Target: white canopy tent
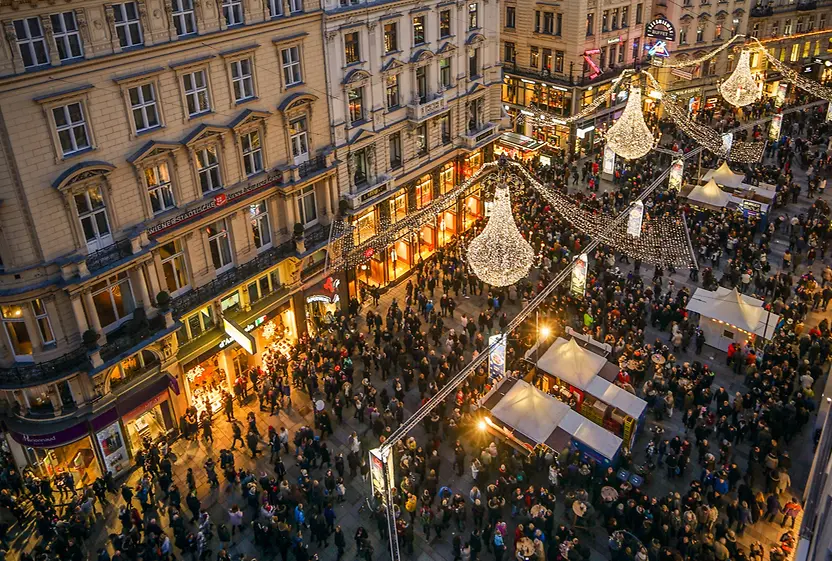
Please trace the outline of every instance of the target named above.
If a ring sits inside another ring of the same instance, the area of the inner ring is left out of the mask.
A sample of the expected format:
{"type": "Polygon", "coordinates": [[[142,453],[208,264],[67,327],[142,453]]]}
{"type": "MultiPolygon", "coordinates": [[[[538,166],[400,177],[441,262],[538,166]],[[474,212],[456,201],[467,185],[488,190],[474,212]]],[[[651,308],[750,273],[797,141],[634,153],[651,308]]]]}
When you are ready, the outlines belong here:
{"type": "Polygon", "coordinates": [[[542,392],[523,380],[519,380],[492,409],[491,414],[499,420],[538,444],[545,442],[560,423],[571,410],[568,406],[554,397],[542,392]]]}
{"type": "Polygon", "coordinates": [[[581,390],[587,390],[590,383],[598,374],[606,363],[606,358],[583,348],[574,339],[566,340],[559,337],[548,350],[540,358],[537,363],[537,367],[549,374],[556,377],[581,390]]]}
{"type": "MultiPolygon", "coordinates": [[[[608,459],[613,460],[618,452],[622,444],[622,439],[600,426],[585,418],[581,417],[582,421],[575,431],[571,433],[574,439],[595,450],[608,459]]],[[[579,415],[572,410],[570,414],[579,415]]]]}
{"type": "Polygon", "coordinates": [[[737,174],[732,171],[728,165],[726,160],[722,164],[717,170],[710,170],[701,178],[706,181],[713,180],[718,184],[734,188],[739,187],[743,182],[744,178],[744,174],[737,174]]]}
{"type": "Polygon", "coordinates": [[[705,334],[706,343],[725,351],[732,341],[742,342],[751,335],[763,337],[768,340],[772,338],[780,317],[764,309],[762,300],[740,294],[736,289],[729,290],[720,286],[716,291],[709,291],[699,287],[687,303],[687,310],[700,314],[700,326],[705,334]]]}
{"type": "Polygon", "coordinates": [[[592,382],[588,390],[589,393],[599,399],[603,402],[616,408],[634,419],[639,420],[647,406],[647,402],[617,385],[599,378],[592,382]]]}
{"type": "Polygon", "coordinates": [[[693,188],[687,196],[688,200],[695,204],[699,203],[718,208],[724,208],[731,199],[731,195],[723,191],[712,178],[704,185],[698,185],[693,188]]]}

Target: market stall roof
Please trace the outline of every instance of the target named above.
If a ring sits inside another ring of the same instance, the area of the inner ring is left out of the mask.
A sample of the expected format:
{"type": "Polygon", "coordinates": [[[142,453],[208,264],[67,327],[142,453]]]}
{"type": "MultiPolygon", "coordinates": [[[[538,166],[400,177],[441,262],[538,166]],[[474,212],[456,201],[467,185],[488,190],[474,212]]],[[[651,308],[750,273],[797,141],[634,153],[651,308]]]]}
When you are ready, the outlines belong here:
{"type": "Polygon", "coordinates": [[[539,390],[525,381],[519,380],[491,410],[491,414],[500,421],[537,443],[544,443],[555,430],[563,419],[571,410],[568,406],[557,399],[539,390]]]}
{"type": "Polygon", "coordinates": [[[605,403],[620,410],[627,415],[637,420],[641,417],[647,405],[645,401],[617,385],[605,381],[599,378],[597,382],[605,382],[607,386],[603,386],[599,383],[593,382],[588,390],[588,392],[605,403]]]}
{"type": "Polygon", "coordinates": [[[540,149],[545,143],[530,137],[513,132],[505,132],[499,137],[499,142],[524,151],[535,151],[540,149]]]}
{"type": "Polygon", "coordinates": [[[713,180],[718,184],[730,187],[739,187],[743,182],[744,178],[744,174],[737,174],[732,171],[728,165],[726,160],[722,164],[717,170],[710,170],[701,178],[706,181],[713,180]]]}
{"type": "Polygon", "coordinates": [[[731,195],[723,191],[712,178],[704,185],[700,186],[698,185],[693,188],[687,196],[687,199],[692,202],[706,204],[713,207],[724,208],[728,203],[731,198],[731,195]]]}
{"type": "MultiPolygon", "coordinates": [[[[587,419],[583,418],[584,420],[572,435],[577,440],[600,453],[609,460],[613,460],[621,447],[623,440],[604,428],[587,419]]],[[[569,411],[574,414],[579,415],[573,411],[569,411]]]]}
{"type": "Polygon", "coordinates": [[[731,290],[721,287],[714,291],[709,291],[699,287],[687,304],[687,310],[699,313],[702,316],[720,321],[749,333],[759,335],[767,339],[771,339],[780,318],[778,315],[766,311],[763,307],[763,301],[739,293],[735,288],[731,290]]]}
{"type": "Polygon", "coordinates": [[[590,382],[601,370],[607,362],[605,358],[581,347],[574,339],[566,340],[559,337],[554,343],[540,358],[537,364],[538,368],[582,390],[586,390],[590,382]]]}

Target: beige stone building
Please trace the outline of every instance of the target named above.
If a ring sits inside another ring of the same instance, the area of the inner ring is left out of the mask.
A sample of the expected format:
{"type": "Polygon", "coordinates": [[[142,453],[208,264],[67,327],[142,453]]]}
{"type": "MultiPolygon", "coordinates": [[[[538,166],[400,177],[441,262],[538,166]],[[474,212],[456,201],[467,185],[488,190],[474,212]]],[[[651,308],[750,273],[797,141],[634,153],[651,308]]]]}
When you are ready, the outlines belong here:
{"type": "Polygon", "coordinates": [[[558,124],[559,120],[574,115],[609,90],[611,81],[625,68],[631,68],[643,58],[644,28],[651,14],[651,0],[589,0],[585,2],[547,3],[506,0],[501,6],[501,35],[504,76],[503,101],[507,106],[517,133],[545,142],[556,149],[584,153],[600,141],[594,130],[607,126],[626,101],[626,95],[619,96],[614,103],[603,106],[590,118],[571,125],[558,124]],[[532,113],[544,113],[549,116],[545,127],[542,121],[529,118],[532,113]]]}
{"type": "Polygon", "coordinates": [[[0,15],[5,32],[0,53],[0,240],[0,392],[7,416],[8,440],[16,461],[42,475],[73,471],[77,483],[91,481],[106,470],[121,471],[144,438],[155,439],[180,428],[179,418],[188,406],[218,408],[221,388],[231,391],[233,380],[307,329],[307,294],[317,291],[331,301],[337,298],[337,283],[317,283],[329,224],[339,202],[324,72],[320,8],[313,0],[171,0],[15,2],[2,1],[0,15]]]}
{"type": "MultiPolygon", "coordinates": [[[[496,0],[418,1],[323,0],[328,91],[343,210],[354,229],[354,243],[361,244],[373,238],[382,229],[417,212],[458,185],[491,158],[501,122],[499,44],[499,4],[496,0]]],[[[373,253],[365,262],[346,270],[350,294],[360,296],[362,287],[385,286],[402,278],[416,265],[456,238],[484,215],[484,202],[479,185],[474,185],[415,232],[410,232],[373,253]]]]}

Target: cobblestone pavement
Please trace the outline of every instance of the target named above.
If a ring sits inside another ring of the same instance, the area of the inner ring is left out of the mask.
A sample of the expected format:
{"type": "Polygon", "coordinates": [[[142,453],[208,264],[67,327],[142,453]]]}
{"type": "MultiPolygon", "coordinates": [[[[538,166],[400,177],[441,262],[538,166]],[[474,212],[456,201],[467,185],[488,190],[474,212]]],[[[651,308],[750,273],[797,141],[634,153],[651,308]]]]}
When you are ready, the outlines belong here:
{"type": "MultiPolygon", "coordinates": [[[[225,483],[213,490],[208,484],[202,465],[210,455],[218,462],[219,450],[231,447],[232,426],[219,414],[214,422],[214,442],[178,440],[171,447],[175,455],[174,480],[181,489],[187,489],[185,475],[188,467],[192,467],[196,476],[198,496],[216,524],[227,523],[227,510],[236,503],[246,510],[246,522],[251,521],[250,512],[242,500],[239,487],[228,489],[225,483]]],[[[346,560],[355,558],[353,535],[358,526],[366,526],[373,541],[377,559],[389,559],[386,542],[382,542],[375,524],[366,512],[360,512],[360,507],[371,486],[359,477],[350,479],[347,472],[347,501],[335,506],[337,521],[343,528],[347,541],[346,560]]],[[[288,428],[291,434],[304,425],[312,425],[312,409],[309,397],[300,391],[293,395],[294,406],[271,415],[260,411],[255,401],[235,411],[236,419],[244,420],[248,411],[254,411],[259,426],[264,435],[268,426],[288,428]]],[[[813,419],[789,445],[793,458],[791,494],[801,497],[811,464],[813,419]]],[[[111,505],[99,505],[93,536],[87,543],[88,552],[93,559],[99,547],[109,547],[109,534],[120,530],[116,507],[123,502],[120,496],[110,496],[111,505]]],[[[679,353],[679,361],[702,359],[716,371],[715,387],[724,386],[732,393],[743,390],[743,377],[734,374],[726,367],[724,353],[706,346],[702,356],[696,357],[691,353],[679,353]]],[[[404,556],[420,561],[453,559],[448,534],[427,541],[417,528],[414,554],[404,556]]],[[[469,468],[460,478],[452,472],[453,442],[443,442],[441,452],[445,461],[440,478],[441,483],[466,494],[472,485],[469,468]]],[[[334,455],[342,451],[346,457],[348,437],[354,429],[364,435],[369,428],[351,417],[354,409],[345,410],[343,425],[335,425],[335,433],[327,441],[334,455]]],[[[766,548],[777,540],[781,532],[779,524],[760,522],[747,528],[740,542],[746,545],[753,540],[760,540],[766,548]]],[[[693,477],[698,476],[698,468],[687,470],[686,477],[672,482],[657,473],[646,486],[647,493],[658,495],[685,488],[693,477]]],[[[446,328],[461,329],[460,314],[477,314],[485,305],[485,297],[476,295],[469,298],[459,297],[456,317],[446,320],[446,328]]],[[[605,532],[596,525],[582,532],[591,547],[593,560],[609,558],[605,532]]],[[[258,474],[273,473],[268,451],[254,460],[244,449],[235,453],[238,466],[253,470],[258,474]]],[[[13,529],[12,553],[29,550],[36,540],[33,523],[25,527],[13,529]]],[[[249,528],[230,550],[230,554],[262,558],[262,552],[254,545],[252,532],[249,528]]],[[[386,291],[378,307],[378,311],[385,312],[394,298],[404,302],[404,281],[386,291]]],[[[658,423],[665,428],[667,439],[683,432],[682,413],[658,423]]],[[[419,408],[418,390],[413,387],[405,399],[406,416],[419,408]]],[[[787,244],[779,235],[769,262],[779,265],[787,244]]],[[[804,194],[796,204],[774,214],[804,212],[811,203],[804,194]]],[[[319,551],[310,540],[310,553],[317,552],[323,561],[337,558],[334,545],[319,551]]],[[[636,462],[640,463],[648,437],[642,432],[634,449],[636,462]]],[[[460,435],[470,453],[478,445],[482,435],[460,435]]],[[[748,443],[735,447],[738,464],[744,467],[748,454],[748,443]]],[[[299,475],[293,458],[287,455],[283,457],[291,481],[299,475]]],[[[695,290],[688,280],[686,270],[671,276],[677,286],[686,285],[695,290]]],[[[667,340],[669,335],[647,327],[647,340],[652,341],[658,337],[667,340]]],[[[806,324],[813,325],[830,314],[813,313],[806,324]]],[[[374,439],[371,433],[363,439],[366,448],[372,447],[374,439]]],[[[161,511],[155,516],[166,529],[167,518],[161,511]]],[[[128,478],[134,484],[140,475],[136,469],[128,478]]],[[[555,514],[558,521],[565,521],[560,505],[555,514]]],[[[373,381],[380,392],[385,383],[375,377],[373,381]]],[[[414,432],[418,441],[425,434],[419,426],[414,432]]],[[[212,548],[215,553],[221,548],[215,535],[212,548]]],[[[506,307],[510,317],[519,308],[515,305],[506,307]]],[[[820,393],[825,382],[816,380],[816,393],[820,393]]],[[[818,274],[824,265],[818,261],[812,269],[818,274]]],[[[324,471],[317,469],[311,475],[322,478],[324,471]]],[[[797,169],[798,180],[804,182],[803,172],[797,169]]],[[[605,182],[601,188],[610,190],[613,186],[605,182]]],[[[392,394],[392,381],[386,384],[392,394]]],[[[571,193],[582,186],[570,187],[571,193]]],[[[358,327],[366,329],[362,320],[358,327]]],[[[365,304],[362,315],[369,307],[365,304]]]]}

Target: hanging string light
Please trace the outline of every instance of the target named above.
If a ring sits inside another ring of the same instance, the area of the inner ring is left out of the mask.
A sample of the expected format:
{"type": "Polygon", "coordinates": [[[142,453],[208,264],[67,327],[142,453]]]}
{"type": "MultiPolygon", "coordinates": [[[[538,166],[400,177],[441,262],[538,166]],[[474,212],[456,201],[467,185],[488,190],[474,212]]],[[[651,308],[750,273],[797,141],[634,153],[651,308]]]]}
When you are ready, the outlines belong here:
{"type": "Polygon", "coordinates": [[[730,47],[735,42],[746,37],[743,35],[736,35],[716,49],[698,58],[683,61],[676,63],[662,63],[659,65],[663,68],[682,68],[696,66],[714,57],[724,50],[730,47]]]}
{"type": "Polygon", "coordinates": [[[757,45],[757,49],[769,62],[773,66],[783,75],[783,79],[819,98],[832,101],[832,88],[826,87],[815,81],[805,78],[775,57],[755,38],[753,38],[757,45]]]}
{"type": "Polygon", "coordinates": [[[651,131],[645,122],[642,110],[641,88],[632,84],[627,104],[620,117],[607,132],[606,137],[607,144],[617,155],[629,160],[639,159],[649,153],[655,144],[655,140],[651,131]]]}
{"type": "Polygon", "coordinates": [[[483,231],[467,246],[467,257],[471,268],[478,278],[491,285],[501,287],[513,284],[526,276],[534,260],[534,252],[530,245],[521,235],[514,220],[508,186],[505,182],[500,182],[496,187],[491,215],[483,231]]]}
{"type": "Polygon", "coordinates": [[[755,102],[761,97],[761,91],[751,72],[749,62],[750,52],[744,49],[741,53],[736,67],[729,78],[724,81],[719,87],[720,92],[725,100],[737,107],[743,107],[755,102]]]}

